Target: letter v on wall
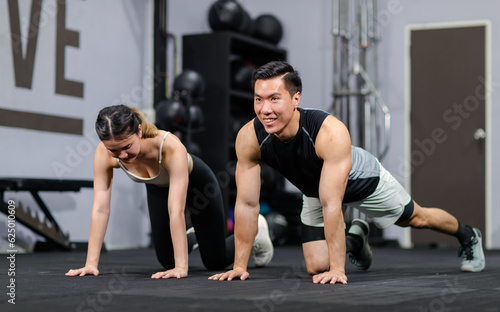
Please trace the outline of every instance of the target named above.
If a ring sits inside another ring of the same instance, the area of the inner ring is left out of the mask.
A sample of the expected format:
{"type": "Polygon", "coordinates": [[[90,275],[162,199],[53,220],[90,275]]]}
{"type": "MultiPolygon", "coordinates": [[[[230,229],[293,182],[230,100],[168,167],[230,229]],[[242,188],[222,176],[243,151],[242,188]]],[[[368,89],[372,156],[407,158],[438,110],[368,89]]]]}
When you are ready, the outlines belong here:
{"type": "Polygon", "coordinates": [[[35,55],[38,37],[42,0],[32,0],[30,16],[30,24],[25,57],[23,57],[22,41],[18,1],[16,0],[8,0],[8,6],[10,19],[11,35],[11,43],[14,66],[14,70],[16,86],[19,87],[31,89],[32,85],[33,74],[35,55]]]}

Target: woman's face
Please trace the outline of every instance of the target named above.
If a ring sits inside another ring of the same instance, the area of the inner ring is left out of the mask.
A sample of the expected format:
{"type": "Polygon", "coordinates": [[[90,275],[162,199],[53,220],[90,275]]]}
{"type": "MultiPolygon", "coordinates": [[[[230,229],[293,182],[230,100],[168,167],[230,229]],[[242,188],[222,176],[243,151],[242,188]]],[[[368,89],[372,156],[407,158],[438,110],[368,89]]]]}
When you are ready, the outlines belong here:
{"type": "Polygon", "coordinates": [[[120,159],[124,163],[132,163],[136,159],[140,152],[141,143],[140,138],[141,132],[138,134],[133,134],[126,138],[117,140],[114,139],[102,141],[104,145],[112,157],[120,159]]]}

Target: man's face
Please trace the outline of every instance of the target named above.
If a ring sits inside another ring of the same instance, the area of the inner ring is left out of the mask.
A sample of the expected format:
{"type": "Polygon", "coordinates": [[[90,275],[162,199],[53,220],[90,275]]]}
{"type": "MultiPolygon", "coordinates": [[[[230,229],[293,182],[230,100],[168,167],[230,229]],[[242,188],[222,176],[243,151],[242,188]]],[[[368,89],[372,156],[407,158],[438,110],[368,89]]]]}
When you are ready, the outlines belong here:
{"type": "Polygon", "coordinates": [[[258,118],[263,125],[267,133],[275,134],[278,136],[283,132],[292,118],[300,99],[300,92],[297,92],[292,98],[285,86],[281,75],[274,78],[263,80],[258,79],[255,83],[254,92],[254,110],[258,118]]]}

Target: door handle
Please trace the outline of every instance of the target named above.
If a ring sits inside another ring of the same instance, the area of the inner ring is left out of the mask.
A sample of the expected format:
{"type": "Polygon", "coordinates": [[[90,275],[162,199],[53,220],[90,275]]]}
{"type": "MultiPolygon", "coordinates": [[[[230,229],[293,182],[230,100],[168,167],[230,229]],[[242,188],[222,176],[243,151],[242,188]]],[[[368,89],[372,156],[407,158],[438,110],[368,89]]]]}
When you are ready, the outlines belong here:
{"type": "Polygon", "coordinates": [[[484,129],[480,128],[479,128],[475,131],[474,135],[474,139],[477,140],[482,140],[486,138],[486,133],[484,129]]]}

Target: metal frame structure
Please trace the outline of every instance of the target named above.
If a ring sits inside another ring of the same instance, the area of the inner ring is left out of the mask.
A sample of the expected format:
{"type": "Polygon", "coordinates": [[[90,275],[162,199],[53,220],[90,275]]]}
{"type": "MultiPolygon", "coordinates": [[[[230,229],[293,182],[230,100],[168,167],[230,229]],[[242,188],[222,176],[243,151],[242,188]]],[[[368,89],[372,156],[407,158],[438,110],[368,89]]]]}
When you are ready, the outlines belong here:
{"type": "Polygon", "coordinates": [[[378,73],[377,64],[377,50],[376,45],[380,39],[380,30],[377,20],[378,0],[332,0],[332,28],[331,32],[334,38],[334,76],[334,86],[332,110],[335,116],[344,122],[351,133],[355,134],[355,144],[369,151],[381,160],[387,153],[390,141],[390,126],[391,118],[390,111],[377,90],[378,73]]]}

